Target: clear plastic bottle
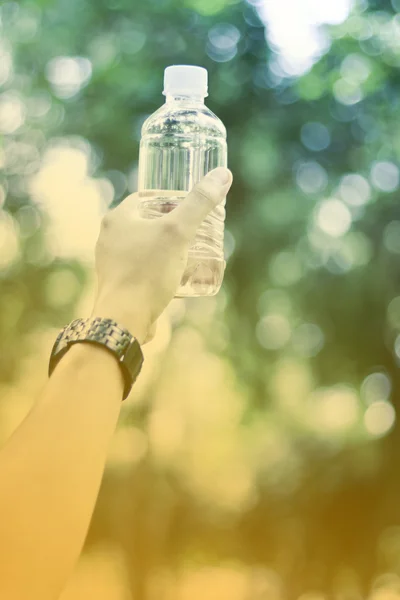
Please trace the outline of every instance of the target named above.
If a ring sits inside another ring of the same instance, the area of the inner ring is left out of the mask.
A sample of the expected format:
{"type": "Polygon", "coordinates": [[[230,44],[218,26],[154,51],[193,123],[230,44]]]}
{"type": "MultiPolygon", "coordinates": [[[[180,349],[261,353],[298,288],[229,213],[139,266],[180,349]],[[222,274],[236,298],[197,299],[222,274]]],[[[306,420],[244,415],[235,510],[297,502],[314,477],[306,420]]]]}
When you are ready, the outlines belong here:
{"type": "MultiPolygon", "coordinates": [[[[143,125],[139,159],[139,180],[140,210],[143,217],[156,218],[173,209],[206,173],[219,166],[227,167],[226,130],[222,122],[204,105],[204,99],[207,94],[207,70],[196,66],[181,65],[168,67],[165,71],[163,93],[166,97],[166,103],[147,119],[143,125]]],[[[175,297],[215,295],[221,287],[225,266],[223,242],[224,238],[225,199],[203,222],[189,251],[188,264],[175,297]]]]}

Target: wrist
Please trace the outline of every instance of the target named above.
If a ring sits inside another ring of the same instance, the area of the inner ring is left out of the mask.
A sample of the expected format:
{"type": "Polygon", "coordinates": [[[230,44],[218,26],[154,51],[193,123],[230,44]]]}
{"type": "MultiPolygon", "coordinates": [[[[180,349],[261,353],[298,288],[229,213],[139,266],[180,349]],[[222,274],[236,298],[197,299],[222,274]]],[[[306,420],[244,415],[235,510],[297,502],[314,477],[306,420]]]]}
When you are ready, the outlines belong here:
{"type": "Polygon", "coordinates": [[[125,329],[142,345],[146,339],[150,324],[149,320],[145,316],[144,311],[140,314],[140,301],[136,307],[138,310],[132,310],[132,305],[135,304],[135,299],[130,299],[129,304],[110,302],[103,302],[97,299],[94,305],[90,318],[99,317],[113,319],[120,327],[125,329]]]}
{"type": "Polygon", "coordinates": [[[102,317],[88,318],[76,318],[60,332],[52,348],[49,363],[49,376],[51,376],[54,370],[65,355],[71,350],[71,346],[81,343],[95,344],[106,350],[115,357],[123,374],[124,382],[123,400],[129,395],[130,391],[140,372],[144,359],[138,339],[133,336],[121,322],[117,323],[114,319],[102,317]]]}
{"type": "Polygon", "coordinates": [[[66,368],[72,367],[77,377],[79,377],[81,372],[85,372],[92,365],[96,365],[97,370],[100,366],[106,367],[114,371],[120,387],[124,388],[124,379],[120,367],[111,352],[101,345],[92,343],[77,343],[71,345],[63,357],[59,364],[66,368]]]}

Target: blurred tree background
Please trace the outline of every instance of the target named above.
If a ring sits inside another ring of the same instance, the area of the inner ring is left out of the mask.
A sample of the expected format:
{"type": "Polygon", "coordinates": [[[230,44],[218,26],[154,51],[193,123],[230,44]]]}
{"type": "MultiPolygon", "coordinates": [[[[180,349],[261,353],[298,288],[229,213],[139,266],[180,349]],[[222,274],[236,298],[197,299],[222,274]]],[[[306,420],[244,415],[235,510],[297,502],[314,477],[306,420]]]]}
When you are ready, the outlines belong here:
{"type": "Polygon", "coordinates": [[[229,164],[236,178],[227,202],[226,257],[228,262],[223,289],[215,298],[174,300],[161,319],[156,339],[145,348],[146,364],[140,381],[123,407],[84,555],[63,600],[93,597],[110,600],[222,599],[237,600],[400,600],[400,480],[396,461],[400,453],[400,430],[395,418],[400,386],[400,213],[398,208],[400,144],[400,0],[318,1],[272,0],[24,0],[0,4],[0,437],[3,441],[29,408],[34,391],[45,382],[48,355],[57,330],[88,305],[92,288],[93,248],[102,214],[135,188],[141,124],[161,103],[163,69],[170,64],[199,64],[209,69],[209,104],[228,129],[229,164]]]}

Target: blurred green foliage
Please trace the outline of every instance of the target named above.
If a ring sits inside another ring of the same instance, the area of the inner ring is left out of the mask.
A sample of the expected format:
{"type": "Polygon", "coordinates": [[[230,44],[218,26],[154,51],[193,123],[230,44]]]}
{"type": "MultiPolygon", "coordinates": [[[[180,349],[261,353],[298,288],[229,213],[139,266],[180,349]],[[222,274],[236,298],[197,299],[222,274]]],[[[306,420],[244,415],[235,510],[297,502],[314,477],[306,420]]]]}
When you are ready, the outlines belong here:
{"type": "MultiPolygon", "coordinates": [[[[18,234],[19,257],[0,267],[0,376],[3,381],[15,376],[22,351],[36,326],[62,325],[72,316],[77,297],[74,293],[65,304],[48,304],[48,283],[55,273],[69,271],[83,286],[86,271],[78,261],[55,260],[46,244],[46,214],[29,196],[29,180],[39,165],[39,158],[54,138],[67,138],[72,145],[88,142],[92,174],[112,181],[118,203],[129,189],[136,170],[141,122],[159,106],[163,68],[174,63],[200,64],[209,70],[210,105],[228,129],[229,164],[236,178],[227,203],[227,227],[230,252],[218,318],[225,326],[223,340],[216,344],[215,329],[200,331],[210,349],[229,359],[246,400],[242,429],[273,421],[290,440],[293,455],[298,459],[295,483],[281,486],[258,477],[257,501],[237,515],[229,527],[198,503],[174,474],[158,470],[148,457],[129,474],[109,470],[88,544],[104,536],[117,537],[127,552],[134,598],[147,599],[146,577],[157,564],[179,565],[186,555],[232,558],[249,565],[268,565],[282,578],[285,598],[297,598],[304,590],[317,589],[336,598],[364,598],[381,566],[378,549],[383,542],[399,547],[398,523],[399,481],[396,459],[400,450],[399,425],[389,422],[399,393],[400,329],[400,219],[397,201],[399,191],[400,3],[378,0],[361,3],[344,23],[325,29],[331,44],[311,70],[296,78],[273,67],[276,49],[269,46],[255,5],[240,0],[149,0],[133,3],[129,0],[23,0],[1,4],[0,128],[4,134],[1,140],[4,237],[13,227],[18,234]],[[289,394],[297,395],[297,371],[311,376],[314,395],[292,413],[281,406],[275,383],[281,371],[288,380],[289,394]],[[315,413],[321,397],[326,404],[328,425],[315,432],[300,417],[303,412],[315,413]],[[114,490],[131,500],[116,517],[108,516],[114,490]],[[349,428],[347,424],[349,396],[357,398],[359,415],[349,428]],[[340,573],[350,572],[356,593],[341,591],[340,573]],[[328,426],[337,417],[337,429],[328,426]],[[13,60],[7,75],[7,60],[13,60]]],[[[383,567],[400,577],[400,563],[395,551],[383,567]]],[[[151,406],[132,417],[145,429],[151,406]]],[[[294,475],[289,467],[281,474],[286,483],[294,475]]]]}

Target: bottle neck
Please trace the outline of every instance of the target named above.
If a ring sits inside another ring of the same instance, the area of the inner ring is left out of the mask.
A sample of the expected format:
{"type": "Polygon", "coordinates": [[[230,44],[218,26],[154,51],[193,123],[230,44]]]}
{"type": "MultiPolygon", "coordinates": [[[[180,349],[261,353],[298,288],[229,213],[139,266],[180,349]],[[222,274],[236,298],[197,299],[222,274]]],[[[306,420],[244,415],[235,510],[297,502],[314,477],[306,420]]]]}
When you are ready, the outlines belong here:
{"type": "Polygon", "coordinates": [[[171,95],[167,94],[165,102],[168,103],[186,103],[204,105],[204,97],[200,95],[174,95],[176,94],[171,95]]]}

